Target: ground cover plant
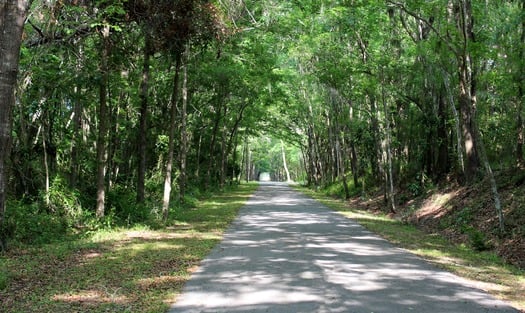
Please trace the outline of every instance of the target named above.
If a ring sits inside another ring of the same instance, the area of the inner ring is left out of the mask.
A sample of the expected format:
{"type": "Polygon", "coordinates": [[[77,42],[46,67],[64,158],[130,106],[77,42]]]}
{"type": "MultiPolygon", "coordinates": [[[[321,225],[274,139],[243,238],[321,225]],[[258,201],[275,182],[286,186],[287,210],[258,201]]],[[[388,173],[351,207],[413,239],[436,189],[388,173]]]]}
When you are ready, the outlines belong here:
{"type": "Polygon", "coordinates": [[[85,237],[43,245],[22,246],[11,250],[0,256],[0,312],[165,312],[201,260],[220,239],[223,231],[236,216],[238,211],[257,186],[254,184],[244,184],[236,188],[196,202],[196,207],[192,209],[178,209],[174,212],[168,227],[156,230],[143,226],[96,231],[85,237]]]}
{"type": "Polygon", "coordinates": [[[342,201],[338,198],[319,192],[315,192],[310,189],[296,187],[301,191],[315,198],[327,206],[356,221],[368,229],[378,234],[393,243],[429,261],[439,267],[443,268],[468,279],[475,281],[478,288],[485,290],[498,298],[508,301],[518,309],[525,310],[525,271],[507,263],[493,252],[487,251],[478,251],[470,245],[456,243],[435,232],[427,232],[416,227],[416,226],[394,218],[377,210],[372,211],[356,205],[355,201],[342,201]]]}

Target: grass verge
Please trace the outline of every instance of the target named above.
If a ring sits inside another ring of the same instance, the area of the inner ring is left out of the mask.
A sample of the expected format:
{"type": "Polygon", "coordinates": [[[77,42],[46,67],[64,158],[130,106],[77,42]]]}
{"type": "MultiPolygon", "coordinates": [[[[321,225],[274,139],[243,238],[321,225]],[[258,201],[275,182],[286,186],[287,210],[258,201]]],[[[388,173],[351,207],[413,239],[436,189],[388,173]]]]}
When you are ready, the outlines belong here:
{"type": "Polygon", "coordinates": [[[476,282],[477,286],[498,298],[509,302],[517,308],[525,312],[525,272],[515,267],[505,264],[495,253],[479,252],[465,245],[454,245],[439,235],[426,233],[411,225],[392,219],[385,215],[377,215],[366,211],[353,209],[346,202],[318,193],[306,188],[296,187],[296,189],[316,199],[325,205],[356,221],[369,230],[374,232],[393,243],[419,256],[440,267],[476,282]]]}
{"type": "Polygon", "coordinates": [[[198,264],[219,241],[223,233],[257,185],[248,184],[223,194],[216,195],[206,200],[199,201],[195,209],[174,212],[173,225],[162,230],[152,230],[146,227],[138,227],[96,232],[85,238],[35,247],[28,247],[13,249],[8,254],[0,255],[0,312],[55,312],[166,312],[198,264]]]}

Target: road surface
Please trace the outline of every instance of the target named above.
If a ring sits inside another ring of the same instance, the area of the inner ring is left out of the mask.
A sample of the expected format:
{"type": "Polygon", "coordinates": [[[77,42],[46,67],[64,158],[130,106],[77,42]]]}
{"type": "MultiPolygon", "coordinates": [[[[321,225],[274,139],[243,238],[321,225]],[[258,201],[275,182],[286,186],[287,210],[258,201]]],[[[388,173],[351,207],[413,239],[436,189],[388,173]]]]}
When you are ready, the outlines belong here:
{"type": "Polygon", "coordinates": [[[247,203],[225,235],[223,241],[215,247],[186,285],[177,302],[170,308],[169,313],[224,312],[270,312],[274,313],[321,312],[389,313],[402,312],[456,312],[461,313],[476,312],[519,312],[510,306],[475,288],[467,281],[433,266],[418,257],[392,245],[385,240],[366,230],[355,222],[325,207],[318,202],[293,190],[284,184],[264,183],[247,203]]]}

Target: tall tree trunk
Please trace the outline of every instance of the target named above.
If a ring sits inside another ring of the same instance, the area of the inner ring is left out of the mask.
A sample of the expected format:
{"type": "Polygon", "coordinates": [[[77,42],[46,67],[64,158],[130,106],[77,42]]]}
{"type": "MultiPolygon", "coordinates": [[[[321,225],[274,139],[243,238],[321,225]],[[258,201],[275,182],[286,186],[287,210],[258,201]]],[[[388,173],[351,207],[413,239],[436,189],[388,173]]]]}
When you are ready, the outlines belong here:
{"type": "Polygon", "coordinates": [[[521,0],[521,25],[520,29],[521,33],[520,38],[520,45],[518,53],[518,61],[520,62],[521,66],[518,68],[516,76],[516,81],[518,85],[517,104],[517,130],[516,153],[516,161],[517,165],[521,167],[525,165],[524,162],[524,157],[525,129],[523,114],[523,112],[525,101],[525,65],[522,63],[525,58],[525,1],[521,0]]]}
{"type": "Polygon", "coordinates": [[[180,170],[179,179],[179,202],[184,203],[186,189],[187,179],[187,145],[188,141],[187,124],[187,113],[188,91],[187,83],[188,81],[188,73],[187,69],[188,65],[190,49],[189,48],[189,44],[187,44],[184,59],[183,69],[182,96],[182,100],[180,112],[180,135],[179,172],[180,170]]]}
{"type": "Polygon", "coordinates": [[[109,26],[106,26],[102,32],[102,50],[100,70],[101,72],[101,79],[99,85],[99,124],[96,148],[97,152],[97,192],[96,215],[99,218],[104,216],[105,212],[105,180],[107,152],[108,118],[107,90],[109,71],[108,61],[110,52],[109,32],[110,32],[109,26]]]}
{"type": "Polygon", "coordinates": [[[459,98],[458,97],[460,111],[463,141],[466,157],[466,170],[465,172],[467,181],[473,181],[478,173],[480,164],[479,153],[477,149],[477,140],[475,131],[476,127],[476,80],[475,73],[473,68],[474,64],[470,51],[470,46],[475,40],[473,29],[473,20],[471,2],[470,0],[463,0],[459,2],[457,19],[458,29],[461,35],[463,45],[458,56],[459,98]]]}
{"type": "Polygon", "coordinates": [[[385,118],[385,130],[386,134],[385,143],[386,158],[387,164],[387,170],[388,192],[387,191],[388,196],[389,210],[392,213],[396,213],[395,199],[394,192],[393,174],[392,170],[393,164],[391,148],[391,135],[390,114],[387,105],[386,101],[386,97],[384,87],[384,75],[383,70],[381,74],[382,78],[381,80],[382,82],[382,97],[383,107],[385,118]]]}
{"type": "Polygon", "coordinates": [[[162,211],[163,219],[166,223],[169,213],[169,208],[172,184],[172,174],[174,155],[175,137],[177,105],[179,90],[179,80],[181,65],[181,60],[182,56],[180,52],[176,55],[175,72],[173,82],[172,98],[171,99],[170,116],[169,135],[168,152],[165,169],[164,191],[163,196],[163,202],[162,211]]]}
{"type": "Polygon", "coordinates": [[[77,187],[78,178],[80,170],[79,169],[80,149],[82,141],[82,137],[81,133],[82,131],[81,122],[82,108],[80,99],[81,87],[77,85],[74,92],[75,93],[73,113],[73,137],[71,141],[71,153],[69,185],[73,188],[77,187]]]}
{"type": "Polygon", "coordinates": [[[6,204],[7,168],[6,163],[10,153],[11,130],[12,120],[12,112],[15,102],[15,90],[17,79],[20,51],[23,29],[29,7],[30,1],[22,0],[4,1],[0,2],[0,92],[0,251],[7,250],[7,241],[5,227],[5,218],[6,204]]]}
{"type": "MultiPolygon", "coordinates": [[[[77,82],[74,88],[73,107],[73,118],[72,122],[73,132],[73,137],[71,140],[71,148],[70,169],[69,184],[71,188],[76,188],[80,171],[79,165],[81,153],[80,148],[82,145],[82,106],[81,102],[82,96],[82,87],[80,83],[80,74],[77,74],[77,82]]],[[[77,51],[77,56],[75,67],[77,73],[80,73],[82,68],[83,55],[83,50],[80,46],[77,51]]]]}
{"type": "Polygon", "coordinates": [[[145,38],[144,57],[140,90],[140,99],[141,103],[140,110],[140,123],[138,137],[138,151],[139,153],[138,158],[137,193],[136,203],[143,203],[145,199],[145,179],[147,159],[147,142],[148,124],[147,126],[148,114],[149,86],[150,74],[151,43],[150,35],[146,31],[145,38]]]}

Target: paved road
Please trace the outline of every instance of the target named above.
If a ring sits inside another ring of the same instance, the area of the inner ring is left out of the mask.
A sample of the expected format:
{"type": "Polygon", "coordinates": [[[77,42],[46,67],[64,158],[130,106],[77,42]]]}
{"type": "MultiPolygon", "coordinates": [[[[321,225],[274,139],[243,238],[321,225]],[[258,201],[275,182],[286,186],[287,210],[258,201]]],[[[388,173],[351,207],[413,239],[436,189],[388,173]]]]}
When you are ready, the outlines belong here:
{"type": "Polygon", "coordinates": [[[274,313],[319,312],[357,312],[361,313],[398,312],[519,312],[508,305],[473,287],[461,278],[440,270],[369,232],[354,222],[328,209],[318,202],[296,192],[285,185],[268,183],[262,185],[241,211],[239,216],[227,232],[222,243],[218,245],[204,261],[199,269],[185,287],[183,293],[168,313],[183,312],[270,312],[274,313]]]}

